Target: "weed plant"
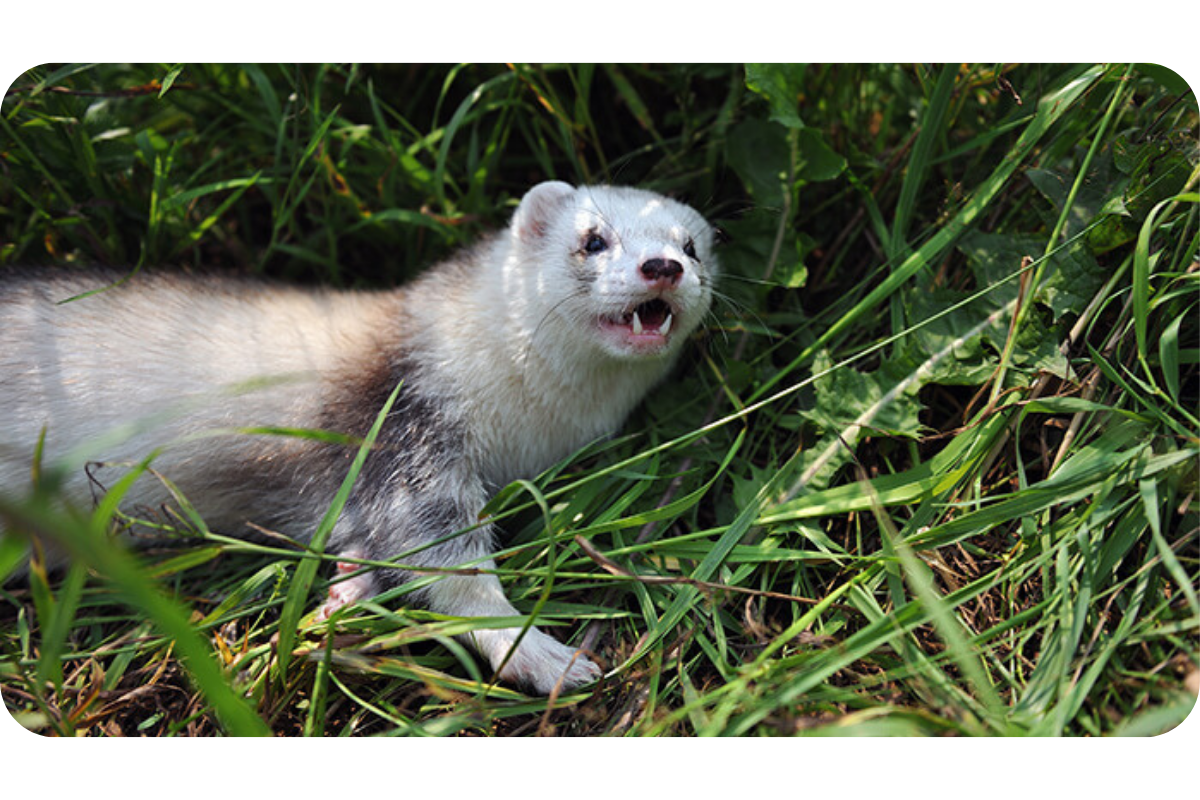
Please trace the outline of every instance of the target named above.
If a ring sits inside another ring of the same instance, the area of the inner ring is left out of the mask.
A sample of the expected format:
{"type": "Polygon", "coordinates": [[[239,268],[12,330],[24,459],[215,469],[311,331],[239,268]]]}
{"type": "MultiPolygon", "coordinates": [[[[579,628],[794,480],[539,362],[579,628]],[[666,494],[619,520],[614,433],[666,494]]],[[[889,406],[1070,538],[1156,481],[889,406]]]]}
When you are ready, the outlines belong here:
{"type": "Polygon", "coordinates": [[[93,508],[64,508],[54,499],[54,465],[42,465],[31,495],[1,498],[0,576],[12,574],[30,543],[56,542],[76,555],[65,575],[34,568],[0,589],[0,686],[7,709],[26,728],[49,735],[986,735],[1154,735],[1176,726],[1196,703],[1200,356],[1197,96],[1171,71],[1151,65],[670,65],[244,66],[187,64],[42,66],[15,80],[0,108],[0,265],[113,265],[127,270],[212,269],[348,287],[390,287],[506,220],[523,191],[543,178],[642,185],[693,203],[729,233],[715,308],[678,369],[613,439],[497,496],[487,508],[506,534],[498,568],[513,602],[559,636],[594,653],[610,672],[600,684],[552,698],[529,697],[493,680],[451,636],[481,624],[408,607],[396,593],[361,604],[334,627],[311,622],[331,569],[318,551],[243,543],[182,512],[175,533],[191,546],[129,549],[108,534],[126,524],[116,486],[93,508]]]}

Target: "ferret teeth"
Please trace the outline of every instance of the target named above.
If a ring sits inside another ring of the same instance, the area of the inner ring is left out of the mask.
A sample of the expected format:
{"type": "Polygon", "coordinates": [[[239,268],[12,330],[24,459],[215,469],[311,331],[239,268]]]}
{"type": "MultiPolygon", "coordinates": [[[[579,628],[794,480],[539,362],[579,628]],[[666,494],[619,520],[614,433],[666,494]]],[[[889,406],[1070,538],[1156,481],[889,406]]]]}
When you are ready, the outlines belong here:
{"type": "Polygon", "coordinates": [[[641,335],[643,332],[643,327],[639,316],[636,310],[632,314],[632,331],[634,335],[641,335]]]}
{"type": "Polygon", "coordinates": [[[665,319],[661,324],[659,330],[660,335],[666,336],[670,330],[673,318],[672,314],[668,313],[665,319]]]}

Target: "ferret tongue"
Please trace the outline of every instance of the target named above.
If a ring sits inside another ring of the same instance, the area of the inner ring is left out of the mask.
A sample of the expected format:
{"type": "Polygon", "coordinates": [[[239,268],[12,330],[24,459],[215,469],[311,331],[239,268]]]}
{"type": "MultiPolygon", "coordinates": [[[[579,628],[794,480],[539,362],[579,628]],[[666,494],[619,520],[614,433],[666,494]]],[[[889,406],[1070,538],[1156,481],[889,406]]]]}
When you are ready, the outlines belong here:
{"type": "Polygon", "coordinates": [[[667,309],[661,304],[656,303],[652,304],[644,304],[636,310],[637,316],[639,317],[643,327],[655,330],[659,328],[667,315],[667,309]]]}
{"type": "Polygon", "coordinates": [[[619,316],[600,318],[601,326],[619,335],[625,344],[640,352],[653,352],[665,346],[673,326],[673,313],[671,307],[661,299],[652,299],[619,316]]]}

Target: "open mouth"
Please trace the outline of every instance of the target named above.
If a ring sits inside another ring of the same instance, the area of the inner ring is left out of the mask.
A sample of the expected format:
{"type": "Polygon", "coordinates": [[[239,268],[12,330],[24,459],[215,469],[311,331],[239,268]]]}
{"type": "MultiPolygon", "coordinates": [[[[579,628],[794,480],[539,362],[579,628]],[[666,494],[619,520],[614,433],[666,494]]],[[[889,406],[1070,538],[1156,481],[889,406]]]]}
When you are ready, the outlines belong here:
{"type": "Polygon", "coordinates": [[[674,321],[674,311],[668,303],[660,299],[656,298],[642,303],[621,314],[605,316],[600,319],[601,327],[618,335],[625,341],[639,349],[656,349],[666,343],[674,321]]]}

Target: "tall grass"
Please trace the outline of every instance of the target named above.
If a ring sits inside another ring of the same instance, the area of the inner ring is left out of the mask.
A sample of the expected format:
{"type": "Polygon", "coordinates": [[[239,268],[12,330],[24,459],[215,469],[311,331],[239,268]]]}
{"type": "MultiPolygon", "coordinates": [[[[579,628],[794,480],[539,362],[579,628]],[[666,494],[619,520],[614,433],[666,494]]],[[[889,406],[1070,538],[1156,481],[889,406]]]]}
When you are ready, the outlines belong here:
{"type": "Polygon", "coordinates": [[[0,687],[8,710],[28,729],[59,735],[261,733],[323,735],[1153,735],[1177,725],[1196,703],[1200,356],[1197,98],[1173,72],[1151,65],[779,65],[235,66],[193,65],[45,66],[17,79],[0,108],[0,263],[26,265],[107,263],[133,271],[196,266],[345,286],[392,286],[504,219],[525,188],[543,178],[638,184],[687,199],[729,231],[716,310],[680,368],[615,438],[495,497],[487,508],[507,534],[498,569],[517,607],[598,656],[610,672],[601,684],[547,701],[496,684],[451,637],[487,622],[444,617],[403,605],[403,589],[362,604],[331,627],[307,616],[323,588],[314,553],[237,542],[188,517],[194,548],[124,551],[103,536],[123,521],[114,496],[94,509],[56,510],[52,464],[30,498],[1,497],[0,575],[12,571],[31,536],[65,545],[78,559],[64,576],[35,568],[0,591],[0,687]]]}

